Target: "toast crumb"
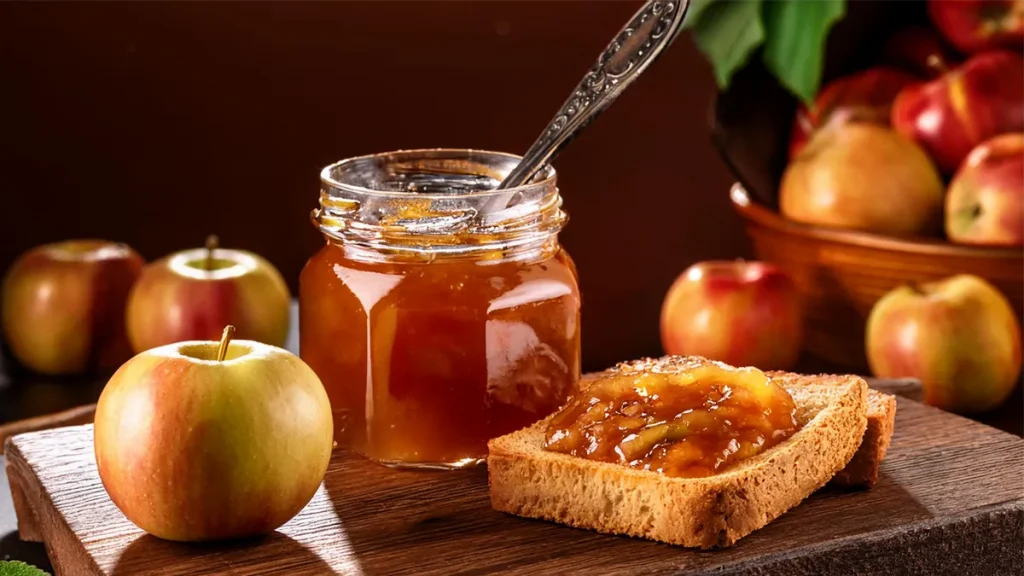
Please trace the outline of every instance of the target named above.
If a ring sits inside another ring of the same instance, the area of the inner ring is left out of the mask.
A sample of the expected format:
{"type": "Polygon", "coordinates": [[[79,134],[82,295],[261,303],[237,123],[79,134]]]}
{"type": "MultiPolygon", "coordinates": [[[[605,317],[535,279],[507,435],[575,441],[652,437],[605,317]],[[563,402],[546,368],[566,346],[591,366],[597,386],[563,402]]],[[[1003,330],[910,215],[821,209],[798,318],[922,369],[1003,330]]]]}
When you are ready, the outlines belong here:
{"type": "MultiPolygon", "coordinates": [[[[598,462],[544,450],[544,432],[550,417],[522,430],[489,441],[488,474],[492,507],[496,510],[610,534],[630,535],[671,544],[705,549],[727,547],[792,508],[829,481],[852,461],[867,428],[868,388],[864,380],[856,376],[820,377],[820,384],[787,385],[787,375],[773,376],[789,391],[797,405],[801,429],[785,441],[718,474],[701,478],[676,478],[611,463],[598,462]]],[[[708,361],[692,357],[662,357],[617,365],[612,371],[669,370],[708,361]]]]}

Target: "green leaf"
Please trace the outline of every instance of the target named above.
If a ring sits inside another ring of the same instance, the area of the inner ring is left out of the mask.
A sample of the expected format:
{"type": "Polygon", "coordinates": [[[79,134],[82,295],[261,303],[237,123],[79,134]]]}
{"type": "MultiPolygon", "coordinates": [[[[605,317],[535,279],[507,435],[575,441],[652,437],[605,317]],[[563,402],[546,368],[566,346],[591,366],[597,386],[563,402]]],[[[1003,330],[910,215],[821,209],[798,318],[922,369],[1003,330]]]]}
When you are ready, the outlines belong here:
{"type": "Polygon", "coordinates": [[[49,576],[49,574],[35,567],[20,561],[0,561],[0,576],[49,576]]]}
{"type": "Polygon", "coordinates": [[[701,15],[709,5],[718,0],[690,0],[688,4],[687,11],[683,21],[682,28],[685,29],[690,29],[697,25],[697,23],[701,15]]]}
{"type": "Polygon", "coordinates": [[[823,67],[825,43],[832,26],[845,15],[846,0],[771,0],[764,4],[764,26],[768,35],[764,44],[763,59],[766,65],[785,87],[806,103],[812,103],[820,85],[823,67]]]}
{"type": "Polygon", "coordinates": [[[705,0],[706,5],[697,14],[697,18],[692,29],[697,46],[706,56],[712,65],[719,89],[727,88],[734,73],[746,63],[752,52],[762,44],[765,38],[765,31],[761,19],[761,0],[705,0]]]}

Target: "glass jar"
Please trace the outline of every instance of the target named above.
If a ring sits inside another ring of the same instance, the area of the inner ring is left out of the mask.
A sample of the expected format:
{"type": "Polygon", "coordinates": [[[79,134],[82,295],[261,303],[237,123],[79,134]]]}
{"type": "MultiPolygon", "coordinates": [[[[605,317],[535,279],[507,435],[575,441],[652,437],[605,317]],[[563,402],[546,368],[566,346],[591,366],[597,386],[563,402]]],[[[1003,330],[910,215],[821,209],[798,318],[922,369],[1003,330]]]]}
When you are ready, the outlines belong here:
{"type": "Polygon", "coordinates": [[[313,220],[326,239],[324,247],[307,262],[300,276],[300,356],[316,371],[328,392],[334,413],[335,437],[339,444],[387,465],[421,467],[463,467],[483,461],[491,438],[525,427],[555,411],[577,387],[580,375],[580,302],[575,265],[557,239],[566,222],[553,168],[547,167],[532,183],[508,190],[493,190],[521,158],[503,153],[453,149],[435,149],[392,152],[348,159],[324,168],[319,209],[313,211],[313,220]]]}

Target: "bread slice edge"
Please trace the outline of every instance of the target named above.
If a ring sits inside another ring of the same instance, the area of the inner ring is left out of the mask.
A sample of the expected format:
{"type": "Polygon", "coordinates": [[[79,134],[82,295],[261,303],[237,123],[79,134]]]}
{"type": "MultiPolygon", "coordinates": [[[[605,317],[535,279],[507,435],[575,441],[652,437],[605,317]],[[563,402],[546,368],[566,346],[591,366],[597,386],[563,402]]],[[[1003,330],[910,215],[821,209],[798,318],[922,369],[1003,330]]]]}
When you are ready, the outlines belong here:
{"type": "MultiPolygon", "coordinates": [[[[849,489],[861,489],[873,487],[879,478],[881,464],[886,455],[894,433],[897,402],[896,397],[868,387],[868,405],[867,412],[868,424],[861,445],[849,464],[834,477],[830,484],[834,486],[849,489]]],[[[836,376],[825,374],[799,374],[781,371],[768,371],[766,375],[782,384],[791,393],[796,386],[819,385],[833,382],[836,376]]]]}
{"type": "Polygon", "coordinates": [[[869,388],[868,395],[868,424],[860,446],[851,460],[831,481],[832,485],[848,489],[871,488],[878,482],[882,462],[886,455],[894,433],[897,402],[895,397],[869,388]]]}

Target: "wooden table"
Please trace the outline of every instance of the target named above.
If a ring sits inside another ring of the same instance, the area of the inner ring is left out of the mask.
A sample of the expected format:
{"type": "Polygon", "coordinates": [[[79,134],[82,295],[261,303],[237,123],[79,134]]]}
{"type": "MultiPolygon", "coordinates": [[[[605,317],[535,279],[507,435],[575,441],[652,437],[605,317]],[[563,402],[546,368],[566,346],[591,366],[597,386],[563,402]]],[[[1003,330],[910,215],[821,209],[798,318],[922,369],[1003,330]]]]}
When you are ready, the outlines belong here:
{"type": "MultiPolygon", "coordinates": [[[[105,376],[71,379],[49,379],[30,374],[13,365],[6,355],[0,354],[0,425],[15,420],[59,411],[94,402],[98,396],[106,380],[105,376]]],[[[52,570],[42,544],[22,542],[18,537],[16,520],[4,468],[4,459],[0,455],[0,559],[15,559],[25,561],[47,570],[52,570]]],[[[1014,397],[1001,409],[976,419],[1024,437],[1021,422],[1024,405],[1019,388],[1014,397]]],[[[297,350],[297,335],[293,329],[287,347],[293,351],[297,350]]],[[[805,366],[804,371],[828,370],[825,366],[805,366]]]]}
{"type": "MultiPolygon", "coordinates": [[[[894,436],[877,484],[867,491],[826,486],[760,530],[725,550],[699,551],[632,538],[612,536],[500,513],[490,507],[485,467],[459,471],[392,470],[341,450],[335,453],[321,489],[297,516],[268,537],[210,544],[176,544],[144,534],[118,511],[101,485],[93,454],[91,424],[18,435],[6,443],[8,474],[19,515],[22,537],[47,542],[52,562],[62,575],[109,576],[144,574],[171,576],[288,574],[298,576],[338,573],[364,576],[505,574],[531,576],[571,574],[705,576],[712,574],[736,576],[885,573],[894,576],[1018,575],[1024,566],[1024,439],[904,398],[899,398],[894,436]]],[[[874,387],[889,390],[891,382],[875,381],[874,387]]]]}

